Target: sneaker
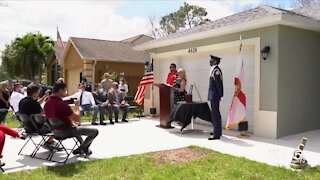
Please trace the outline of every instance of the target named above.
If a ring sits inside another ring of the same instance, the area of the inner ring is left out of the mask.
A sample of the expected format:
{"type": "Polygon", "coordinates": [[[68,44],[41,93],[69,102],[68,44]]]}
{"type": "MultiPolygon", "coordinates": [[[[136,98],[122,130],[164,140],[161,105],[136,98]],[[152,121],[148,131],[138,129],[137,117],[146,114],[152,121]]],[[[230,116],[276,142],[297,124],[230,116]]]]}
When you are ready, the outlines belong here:
{"type": "Polygon", "coordinates": [[[123,119],[122,122],[129,122],[125,119],[123,119]]]}
{"type": "Polygon", "coordinates": [[[218,140],[222,138],[218,136],[212,136],[214,137],[209,137],[208,140],[218,140]]]}
{"type": "Polygon", "coordinates": [[[76,149],[75,151],[74,149],[73,153],[72,151],[73,155],[82,155],[84,153],[83,150],[76,149]]]}
{"type": "Polygon", "coordinates": [[[25,140],[27,138],[27,134],[24,132],[19,132],[19,133],[18,137],[23,140],[25,140]]]}
{"type": "Polygon", "coordinates": [[[84,153],[86,156],[87,157],[91,155],[92,153],[93,152],[89,149],[88,149],[84,151],[84,153]]]}

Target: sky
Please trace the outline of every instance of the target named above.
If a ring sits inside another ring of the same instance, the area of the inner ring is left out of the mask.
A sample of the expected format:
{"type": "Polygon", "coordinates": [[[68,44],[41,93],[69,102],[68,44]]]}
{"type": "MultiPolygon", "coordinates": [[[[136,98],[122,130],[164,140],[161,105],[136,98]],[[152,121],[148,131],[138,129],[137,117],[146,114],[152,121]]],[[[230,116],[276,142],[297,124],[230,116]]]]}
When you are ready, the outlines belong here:
{"type": "MultiPolygon", "coordinates": [[[[178,10],[181,5],[185,2],[206,8],[208,14],[208,18],[212,20],[230,15],[245,9],[256,6],[266,0],[225,0],[221,1],[215,0],[104,0],[78,1],[74,0],[70,1],[54,0],[39,0],[35,1],[27,0],[22,1],[14,0],[8,1],[0,0],[0,4],[5,6],[0,6],[0,52],[3,51],[5,45],[11,42],[15,37],[23,35],[29,32],[40,32],[51,37],[56,41],[57,27],[59,27],[59,31],[63,41],[67,41],[69,37],[80,37],[111,40],[120,40],[140,34],[150,34],[150,28],[149,17],[152,16],[158,20],[163,16],[171,12],[178,10]]],[[[289,0],[277,0],[279,1],[268,0],[272,5],[276,6],[280,5],[286,8],[289,7],[289,0]]]]}

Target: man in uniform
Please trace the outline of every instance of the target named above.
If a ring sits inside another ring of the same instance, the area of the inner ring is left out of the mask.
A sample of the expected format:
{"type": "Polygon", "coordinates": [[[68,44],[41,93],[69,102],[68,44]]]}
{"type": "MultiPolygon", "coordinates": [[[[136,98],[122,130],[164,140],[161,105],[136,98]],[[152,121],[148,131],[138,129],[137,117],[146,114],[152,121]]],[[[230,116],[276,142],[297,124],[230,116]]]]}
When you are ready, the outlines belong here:
{"type": "Polygon", "coordinates": [[[220,107],[220,100],[222,99],[223,95],[223,78],[221,69],[218,67],[221,58],[211,55],[210,56],[210,66],[211,66],[209,75],[210,75],[209,83],[208,98],[211,104],[211,116],[213,127],[213,133],[211,133],[212,137],[209,137],[208,140],[214,140],[219,139],[222,135],[221,117],[220,110],[219,105],[220,107]]]}

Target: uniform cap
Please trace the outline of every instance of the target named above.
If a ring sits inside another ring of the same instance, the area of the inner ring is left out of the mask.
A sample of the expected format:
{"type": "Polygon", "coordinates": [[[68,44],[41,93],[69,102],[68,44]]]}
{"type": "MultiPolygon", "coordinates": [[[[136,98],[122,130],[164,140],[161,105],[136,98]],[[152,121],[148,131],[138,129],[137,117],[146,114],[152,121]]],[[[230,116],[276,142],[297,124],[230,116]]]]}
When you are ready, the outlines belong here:
{"type": "Polygon", "coordinates": [[[216,56],[210,55],[211,60],[210,58],[210,60],[214,61],[212,60],[216,60],[220,61],[221,59],[221,58],[216,56]]]}

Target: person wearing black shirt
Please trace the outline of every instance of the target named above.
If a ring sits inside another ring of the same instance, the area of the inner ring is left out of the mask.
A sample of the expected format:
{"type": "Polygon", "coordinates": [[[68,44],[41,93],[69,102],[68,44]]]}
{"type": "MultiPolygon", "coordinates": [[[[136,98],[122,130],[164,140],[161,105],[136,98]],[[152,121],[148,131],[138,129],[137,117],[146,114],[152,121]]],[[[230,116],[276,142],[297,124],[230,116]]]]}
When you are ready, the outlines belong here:
{"type": "MultiPolygon", "coordinates": [[[[40,93],[40,87],[37,85],[33,83],[32,83],[27,86],[27,97],[24,98],[20,101],[19,106],[19,114],[24,114],[29,116],[33,114],[43,114],[43,110],[39,102],[38,101],[38,97],[40,93]]],[[[40,130],[40,133],[49,133],[52,131],[48,124],[44,121],[40,122],[36,121],[37,124],[40,130]]],[[[55,143],[53,139],[53,136],[50,136],[50,137],[46,143],[44,145],[45,148],[49,149],[53,147],[55,147],[55,143]]],[[[48,97],[48,96],[47,92],[44,96],[44,97],[48,97]]],[[[44,99],[46,98],[42,98],[40,99],[44,99]]]]}

